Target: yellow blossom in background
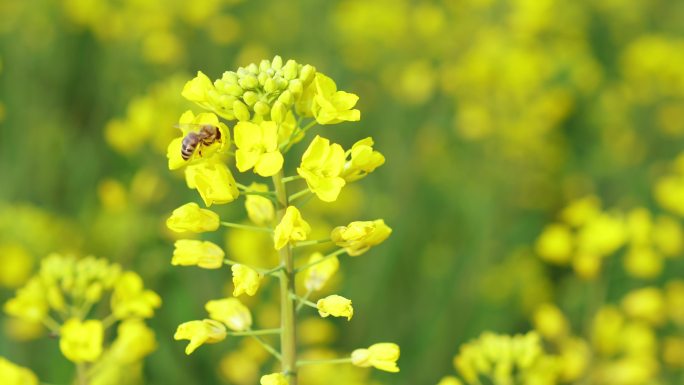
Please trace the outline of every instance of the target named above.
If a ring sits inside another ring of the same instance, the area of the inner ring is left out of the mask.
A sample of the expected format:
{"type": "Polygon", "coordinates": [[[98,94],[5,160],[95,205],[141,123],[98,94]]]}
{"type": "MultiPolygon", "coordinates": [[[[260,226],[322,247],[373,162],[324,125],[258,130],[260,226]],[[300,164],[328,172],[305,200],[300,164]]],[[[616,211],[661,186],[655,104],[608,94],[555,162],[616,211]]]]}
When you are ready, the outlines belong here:
{"type": "Polygon", "coordinates": [[[287,379],[284,374],[280,373],[271,373],[273,374],[268,374],[261,377],[260,381],[260,385],[289,385],[289,383],[287,379]]]}
{"type": "Polygon", "coordinates": [[[44,286],[40,279],[34,277],[23,287],[18,289],[15,297],[8,300],[3,307],[5,312],[15,317],[28,321],[39,322],[43,320],[48,313],[49,309],[44,286]]]}
{"type": "Polygon", "coordinates": [[[457,377],[451,376],[446,376],[441,379],[437,384],[438,385],[462,385],[462,383],[457,377]]]}
{"type": "Polygon", "coordinates": [[[360,111],[353,108],[359,99],[357,95],[341,91],[337,91],[337,87],[334,81],[330,78],[320,73],[316,73],[314,81],[311,86],[316,87],[311,106],[311,110],[316,120],[319,124],[335,124],[344,121],[360,121],[360,111]]]}
{"type": "Polygon", "coordinates": [[[236,298],[225,298],[227,299],[213,300],[206,303],[205,308],[211,319],[222,322],[224,324],[230,329],[234,331],[245,331],[251,328],[252,322],[252,317],[249,309],[245,306],[236,298]]]}
{"type": "Polygon", "coordinates": [[[308,291],[316,291],[321,290],[326,283],[335,273],[339,267],[339,260],[336,256],[330,257],[324,260],[324,257],[321,253],[317,252],[311,255],[308,261],[308,264],[314,264],[306,269],[305,286],[308,291]]]}
{"type": "Polygon", "coordinates": [[[66,358],[75,363],[88,362],[93,362],[99,358],[102,353],[103,348],[104,328],[101,321],[97,320],[89,320],[83,321],[73,318],[66,321],[60,330],[60,349],[66,358]]]}
{"type": "Polygon", "coordinates": [[[261,176],[268,177],[273,175],[280,171],[282,167],[284,159],[278,148],[278,136],[277,132],[278,128],[274,122],[264,121],[258,124],[250,122],[240,121],[235,127],[235,142],[237,149],[235,153],[236,159],[236,166],[240,172],[244,172],[254,167],[254,172],[261,176]]]}
{"type": "Polygon", "coordinates": [[[374,142],[372,138],[368,137],[359,141],[357,141],[347,153],[349,158],[344,165],[341,176],[345,181],[350,182],[358,180],[366,176],[377,168],[385,163],[385,158],[381,153],[373,149],[374,142]]]}
{"type": "Polygon", "coordinates": [[[0,243],[0,266],[3,266],[0,270],[0,285],[9,288],[17,288],[27,281],[31,273],[34,263],[34,258],[24,247],[19,244],[9,243],[0,243]]]}
{"type": "Polygon", "coordinates": [[[116,357],[118,361],[132,364],[139,361],[156,350],[157,345],[154,331],[148,327],[141,319],[128,319],[121,322],[117,329],[117,336],[110,348],[108,353],[116,357]]]}
{"type": "Polygon", "coordinates": [[[684,326],[684,280],[679,279],[670,281],[666,285],[665,291],[666,305],[669,318],[674,323],[680,326],[684,326]]]}
{"type": "Polygon", "coordinates": [[[224,356],[219,363],[219,370],[223,378],[231,383],[238,385],[251,385],[255,383],[259,377],[259,362],[255,361],[252,357],[246,354],[241,350],[233,351],[224,356]]]}
{"type": "Polygon", "coordinates": [[[577,235],[577,243],[578,247],[582,252],[591,253],[601,256],[608,255],[612,253],[624,244],[627,235],[625,225],[623,219],[617,214],[603,213],[589,220],[579,231],[577,235]]]}
{"type": "Polygon", "coordinates": [[[680,256],[684,250],[684,230],[681,223],[675,218],[668,216],[659,216],[654,225],[652,236],[652,242],[657,249],[667,257],[676,257],[680,256]]]}
{"type": "Polygon", "coordinates": [[[216,269],[221,268],[224,264],[224,259],[225,253],[219,246],[209,241],[189,240],[177,240],[174,245],[174,250],[171,264],[183,266],[196,266],[207,269],[216,269]]]}
{"type": "Polygon", "coordinates": [[[231,268],[233,279],[234,288],[233,295],[236,297],[244,293],[252,297],[255,294],[259,287],[261,276],[257,271],[243,264],[234,264],[231,268]]]}
{"type": "Polygon", "coordinates": [[[595,217],[599,215],[601,211],[601,201],[595,196],[588,196],[572,202],[561,211],[561,217],[565,222],[574,227],[579,227],[585,224],[595,217]]]}
{"type": "Polygon", "coordinates": [[[550,340],[557,340],[566,336],[569,331],[569,325],[567,320],[559,308],[552,304],[547,303],[539,306],[535,311],[533,317],[533,323],[536,331],[542,336],[550,340]]]}
{"type": "Polygon", "coordinates": [[[378,245],[388,238],[393,230],[387,226],[382,219],[372,221],[355,221],[346,226],[340,226],[333,229],[331,233],[331,238],[338,246],[343,247],[350,256],[358,256],[368,251],[370,247],[378,245]]]}
{"type": "Polygon", "coordinates": [[[662,324],[666,318],[666,310],[665,299],[661,290],[653,287],[647,287],[629,292],[622,300],[621,303],[623,311],[629,316],[638,319],[642,320],[655,325],[662,324]]]}
{"type": "Polygon", "coordinates": [[[663,350],[663,361],[671,367],[678,368],[684,368],[684,338],[679,337],[668,337],[664,339],[663,350]]]}
{"type": "Polygon", "coordinates": [[[399,346],[393,343],[378,343],[372,345],[366,349],[357,349],[352,352],[351,357],[353,365],[361,367],[374,367],[377,369],[389,372],[400,372],[396,362],[399,358],[400,352],[399,346]]]}
{"type": "MultiPolygon", "coordinates": [[[[267,226],[271,224],[275,217],[275,208],[273,202],[269,199],[263,196],[252,194],[247,194],[245,201],[245,206],[249,219],[254,223],[261,226],[267,226]]],[[[260,192],[267,192],[268,188],[266,184],[253,183],[247,188],[251,191],[260,192]]]]}
{"type": "Polygon", "coordinates": [[[335,317],[345,317],[349,320],[351,320],[353,313],[352,301],[339,295],[331,295],[321,299],[316,304],[320,315],[323,317],[327,317],[331,315],[335,317]]]}
{"type": "Polygon", "coordinates": [[[303,220],[299,211],[295,206],[288,206],[284,215],[280,223],[275,227],[274,234],[274,239],[275,249],[279,250],[286,246],[288,243],[307,240],[306,239],[311,230],[310,226],[307,222],[303,220]]]}
{"type": "Polygon", "coordinates": [[[345,180],[340,176],[342,172],[345,162],[345,156],[343,148],[338,144],[330,144],[330,140],[316,136],[302,156],[302,160],[300,166],[297,170],[298,174],[305,179],[310,190],[315,194],[323,201],[328,202],[332,202],[336,200],[342,188],[345,184],[345,180]]]}
{"type": "Polygon", "coordinates": [[[232,174],[227,166],[222,162],[213,158],[194,164],[188,165],[185,170],[186,181],[189,188],[198,190],[202,199],[207,207],[213,204],[223,204],[231,202],[238,198],[239,192],[235,181],[232,174]]]}
{"type": "Polygon", "coordinates": [[[15,364],[0,355],[0,377],[3,385],[38,385],[39,381],[35,374],[30,370],[15,364]]]}
{"type": "Polygon", "coordinates": [[[174,210],[171,216],[167,219],[166,223],[168,228],[176,232],[184,232],[188,231],[197,233],[216,230],[219,226],[219,222],[220,222],[218,214],[206,209],[201,209],[196,203],[192,202],[193,203],[188,203],[174,210]]]}
{"type": "Polygon", "coordinates": [[[114,287],[111,299],[111,305],[112,311],[117,319],[132,317],[149,318],[153,316],[154,310],[161,305],[161,298],[154,292],[150,290],[145,290],[142,279],[139,275],[133,272],[126,272],[119,278],[114,287]]]}
{"type": "Polygon", "coordinates": [[[573,235],[568,226],[561,224],[551,224],[546,227],[535,243],[535,250],[542,259],[548,262],[563,265],[569,263],[572,256],[573,248],[573,235]]]}
{"type": "Polygon", "coordinates": [[[204,344],[210,344],[217,343],[225,339],[227,333],[224,325],[218,321],[206,319],[199,321],[199,320],[187,322],[179,325],[174,336],[174,340],[181,340],[185,339],[190,341],[185,350],[186,355],[189,355],[193,352],[200,346],[204,344]]]}

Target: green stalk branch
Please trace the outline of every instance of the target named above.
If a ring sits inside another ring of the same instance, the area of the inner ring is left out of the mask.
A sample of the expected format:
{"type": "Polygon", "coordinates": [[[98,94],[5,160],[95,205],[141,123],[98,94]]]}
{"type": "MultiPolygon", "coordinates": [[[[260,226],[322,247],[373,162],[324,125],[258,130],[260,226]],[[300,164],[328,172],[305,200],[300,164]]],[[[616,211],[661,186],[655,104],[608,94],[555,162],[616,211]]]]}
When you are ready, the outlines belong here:
{"type": "Polygon", "coordinates": [[[313,365],[326,364],[342,364],[351,363],[352,361],[350,357],[346,357],[348,358],[343,358],[324,360],[301,360],[297,362],[297,366],[313,365]]]}
{"type": "Polygon", "coordinates": [[[272,233],[273,231],[272,229],[264,227],[262,227],[247,225],[240,224],[229,222],[220,222],[223,226],[242,229],[247,230],[272,233]]]}

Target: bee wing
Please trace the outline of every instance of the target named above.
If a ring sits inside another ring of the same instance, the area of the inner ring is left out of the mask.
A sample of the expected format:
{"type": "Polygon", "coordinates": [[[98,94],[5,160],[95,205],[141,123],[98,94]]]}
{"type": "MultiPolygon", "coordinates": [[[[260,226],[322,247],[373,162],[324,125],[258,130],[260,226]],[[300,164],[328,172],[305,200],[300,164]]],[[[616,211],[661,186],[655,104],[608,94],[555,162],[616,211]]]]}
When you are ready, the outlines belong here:
{"type": "Polygon", "coordinates": [[[172,127],[176,128],[181,129],[198,129],[205,125],[201,124],[193,123],[178,123],[180,124],[176,124],[172,127]]]}

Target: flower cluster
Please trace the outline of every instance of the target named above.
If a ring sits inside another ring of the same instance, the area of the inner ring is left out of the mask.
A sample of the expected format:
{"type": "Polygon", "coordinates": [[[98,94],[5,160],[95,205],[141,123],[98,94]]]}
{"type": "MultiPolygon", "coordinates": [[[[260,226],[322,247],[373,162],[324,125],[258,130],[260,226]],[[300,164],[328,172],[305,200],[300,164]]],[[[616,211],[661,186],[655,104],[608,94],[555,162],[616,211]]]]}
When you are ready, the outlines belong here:
{"type": "Polygon", "coordinates": [[[103,259],[90,256],[80,259],[74,257],[52,254],[42,260],[40,270],[3,305],[7,314],[26,322],[43,324],[54,336],[59,337],[59,348],[64,356],[79,367],[79,382],[111,384],[124,382],[116,379],[131,378],[132,373],[140,372],[140,362],[157,347],[154,332],[146,326],[144,319],[152,317],[156,308],[160,307],[161,299],[157,294],[144,288],[141,277],[132,271],[125,271],[117,264],[112,264],[103,259]],[[116,338],[108,345],[105,340],[105,330],[118,323],[116,338]],[[104,310],[105,299],[109,300],[109,314],[102,318],[94,318],[104,310]]]}
{"type": "MultiPolygon", "coordinates": [[[[324,239],[309,239],[314,229],[294,202],[315,196],[322,202],[335,202],[345,185],[362,179],[384,163],[384,156],[373,148],[373,138],[361,139],[348,150],[319,135],[315,136],[303,153],[296,175],[285,176],[287,154],[316,124],[327,125],[360,120],[360,112],[354,107],[358,99],[356,95],[338,90],[334,81],[309,65],[302,65],[293,60],[284,61],[278,56],[225,73],[213,83],[202,71],[183,88],[182,96],[208,111],[197,114],[187,110],[178,121],[182,133],[168,145],[169,169],[183,169],[188,187],[197,190],[206,206],[230,203],[245,195],[245,214],[253,224],[224,221],[216,212],[192,202],[177,208],[167,220],[167,227],[177,233],[200,233],[216,231],[220,226],[266,235],[271,238],[271,249],[279,254],[279,265],[263,268],[229,259],[219,245],[209,241],[179,238],[176,242],[171,264],[214,269],[229,265],[233,276],[233,297],[209,301],[205,306],[210,318],[187,322],[179,326],[174,338],[190,340],[185,353],[190,354],[203,344],[220,342],[228,336],[251,336],[281,363],[282,372],[263,375],[261,385],[297,383],[297,367],[329,362],[325,360],[302,360],[297,358],[296,315],[303,306],[311,306],[322,317],[343,317],[350,321],[354,313],[351,300],[336,294],[325,296],[314,303],[308,299],[322,289],[339,268],[339,255],[360,256],[389,237],[391,230],[383,220],[357,221],[332,229],[324,239]],[[236,298],[241,295],[254,296],[271,276],[279,279],[281,316],[279,329],[254,329],[251,311],[236,298]],[[271,187],[264,183],[240,184],[233,178],[232,164],[240,174],[252,170],[258,176],[271,178],[271,187]],[[314,252],[301,262],[295,261],[305,246],[332,244],[340,247],[326,254],[314,252]],[[301,295],[296,291],[295,279],[303,275],[306,292],[301,295]],[[280,350],[270,345],[268,335],[280,336],[280,350]],[[289,187],[304,182],[304,188],[288,195],[289,187]]],[[[396,373],[400,347],[392,343],[378,343],[366,349],[357,349],[349,357],[332,360],[396,373]]]]}

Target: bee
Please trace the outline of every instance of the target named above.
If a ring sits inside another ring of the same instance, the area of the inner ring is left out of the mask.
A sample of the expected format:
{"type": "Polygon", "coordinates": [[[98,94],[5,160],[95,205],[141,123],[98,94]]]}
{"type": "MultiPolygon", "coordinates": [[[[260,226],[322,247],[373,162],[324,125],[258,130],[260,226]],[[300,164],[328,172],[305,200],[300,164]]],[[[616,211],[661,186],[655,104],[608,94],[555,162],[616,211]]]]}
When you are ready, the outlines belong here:
{"type": "MultiPolygon", "coordinates": [[[[200,128],[198,132],[190,131],[183,139],[181,145],[181,155],[183,159],[187,161],[200,146],[208,146],[216,142],[221,140],[221,133],[217,126],[206,124],[184,124],[182,125],[176,125],[177,128],[192,126],[200,128]]],[[[200,150],[199,149],[201,155],[201,148],[200,150]]]]}

